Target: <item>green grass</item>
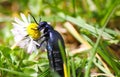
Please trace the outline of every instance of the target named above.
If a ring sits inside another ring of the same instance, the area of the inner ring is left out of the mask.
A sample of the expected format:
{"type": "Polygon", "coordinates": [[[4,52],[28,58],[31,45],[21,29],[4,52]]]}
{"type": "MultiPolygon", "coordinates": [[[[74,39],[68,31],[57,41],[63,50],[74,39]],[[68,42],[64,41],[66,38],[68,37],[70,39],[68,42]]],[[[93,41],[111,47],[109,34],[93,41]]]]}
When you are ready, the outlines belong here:
{"type": "MultiPolygon", "coordinates": [[[[112,45],[116,45],[120,44],[120,26],[119,28],[120,23],[114,21],[119,21],[120,19],[120,1],[118,0],[71,0],[67,1],[59,0],[32,0],[26,1],[22,0],[14,1],[16,0],[7,1],[1,0],[0,3],[0,56],[0,77],[53,77],[59,77],[56,73],[52,72],[50,72],[49,67],[49,63],[47,57],[47,52],[43,52],[40,50],[36,51],[31,54],[26,53],[26,50],[22,49],[18,47],[13,50],[11,50],[11,46],[15,43],[14,42],[13,36],[10,30],[13,28],[12,22],[14,17],[19,16],[20,11],[21,12],[27,14],[25,13],[31,12],[38,21],[41,16],[42,20],[42,21],[46,21],[50,22],[53,27],[55,28],[60,25],[68,32],[71,37],[74,37],[79,45],[78,47],[73,49],[80,49],[80,47],[79,46],[84,44],[86,48],[88,49],[77,52],[70,50],[69,43],[66,43],[66,55],[62,53],[63,59],[66,66],[67,77],[88,77],[92,76],[103,77],[109,76],[112,77],[119,77],[120,75],[119,70],[120,72],[120,64],[118,56],[112,53],[114,53],[118,52],[109,47],[112,45]],[[95,7],[92,10],[91,7],[95,7]]],[[[64,40],[65,42],[70,39],[65,35],[67,39],[64,40]]],[[[63,46],[60,46],[62,52],[62,47],[63,46]]],[[[116,48],[116,49],[120,50],[120,48],[116,48]]]]}

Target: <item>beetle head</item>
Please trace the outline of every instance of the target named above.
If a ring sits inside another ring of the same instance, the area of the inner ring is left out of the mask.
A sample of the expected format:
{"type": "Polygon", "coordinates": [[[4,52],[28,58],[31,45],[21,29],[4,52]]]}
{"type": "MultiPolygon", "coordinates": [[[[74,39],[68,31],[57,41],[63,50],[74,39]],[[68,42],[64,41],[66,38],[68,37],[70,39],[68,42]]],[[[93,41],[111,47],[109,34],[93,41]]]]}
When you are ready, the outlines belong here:
{"type": "Polygon", "coordinates": [[[46,27],[47,23],[48,22],[43,21],[41,23],[40,21],[38,28],[40,31],[46,27]]]}

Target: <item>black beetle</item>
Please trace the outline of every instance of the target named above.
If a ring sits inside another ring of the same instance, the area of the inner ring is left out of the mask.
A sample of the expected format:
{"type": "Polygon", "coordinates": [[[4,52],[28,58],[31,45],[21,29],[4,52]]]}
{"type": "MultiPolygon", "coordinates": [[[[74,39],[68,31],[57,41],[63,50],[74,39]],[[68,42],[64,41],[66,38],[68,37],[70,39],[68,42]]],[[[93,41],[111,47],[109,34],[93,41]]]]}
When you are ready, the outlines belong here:
{"type": "Polygon", "coordinates": [[[65,48],[64,41],[61,35],[55,30],[54,30],[52,26],[47,23],[48,22],[43,21],[39,23],[37,23],[37,22],[33,16],[31,15],[36,23],[38,24],[38,30],[41,30],[39,31],[43,30],[43,34],[40,38],[40,39],[43,38],[45,39],[41,41],[43,42],[41,42],[39,47],[41,47],[41,46],[45,41],[47,45],[46,46],[47,51],[48,55],[49,62],[50,66],[50,68],[57,72],[61,77],[64,77],[64,74],[63,61],[60,50],[59,46],[58,41],[60,41],[63,49],[64,49],[64,54],[65,52],[65,48]]]}

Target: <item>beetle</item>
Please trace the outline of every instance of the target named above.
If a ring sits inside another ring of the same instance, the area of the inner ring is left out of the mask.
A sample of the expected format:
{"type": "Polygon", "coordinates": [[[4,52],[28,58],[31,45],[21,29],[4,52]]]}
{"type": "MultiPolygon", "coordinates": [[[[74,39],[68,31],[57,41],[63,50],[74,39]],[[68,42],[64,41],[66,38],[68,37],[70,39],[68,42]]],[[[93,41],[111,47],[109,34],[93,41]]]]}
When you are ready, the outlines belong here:
{"type": "Polygon", "coordinates": [[[60,41],[61,44],[65,54],[65,46],[64,41],[61,35],[60,36],[60,32],[59,34],[56,30],[55,31],[51,25],[50,25],[45,21],[44,21],[37,23],[37,22],[33,16],[31,15],[36,23],[38,24],[38,30],[41,31],[43,30],[43,34],[40,38],[40,39],[44,38],[40,44],[39,47],[41,47],[44,42],[46,42],[46,46],[49,62],[50,68],[57,72],[61,77],[64,77],[64,73],[63,62],[62,56],[60,50],[58,41],[60,41]]]}

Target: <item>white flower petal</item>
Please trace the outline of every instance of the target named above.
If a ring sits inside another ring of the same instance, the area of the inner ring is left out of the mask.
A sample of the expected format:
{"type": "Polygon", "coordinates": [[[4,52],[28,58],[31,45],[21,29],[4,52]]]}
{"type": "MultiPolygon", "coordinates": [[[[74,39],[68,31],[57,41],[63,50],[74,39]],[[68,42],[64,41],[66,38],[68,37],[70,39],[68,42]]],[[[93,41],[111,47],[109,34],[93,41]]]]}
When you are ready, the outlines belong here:
{"type": "Polygon", "coordinates": [[[19,14],[21,15],[22,19],[25,23],[29,24],[26,17],[23,13],[19,14]]]}
{"type": "Polygon", "coordinates": [[[11,30],[11,31],[15,37],[16,37],[20,36],[21,38],[27,36],[27,32],[23,29],[19,28],[15,28],[11,30]]]}
{"type": "Polygon", "coordinates": [[[33,43],[39,46],[40,44],[35,41],[33,41],[33,43]]]}
{"type": "Polygon", "coordinates": [[[31,40],[27,50],[28,53],[33,53],[31,52],[35,50],[35,47],[33,43],[33,40],[31,40]]]}
{"type": "Polygon", "coordinates": [[[22,40],[19,44],[20,48],[28,49],[27,48],[30,42],[30,39],[26,39],[22,40]]]}
{"type": "Polygon", "coordinates": [[[28,23],[31,23],[30,15],[28,15],[28,23]]]}
{"type": "Polygon", "coordinates": [[[17,22],[16,23],[12,23],[14,27],[14,29],[18,29],[24,31],[22,30],[26,30],[27,26],[23,25],[25,26],[21,25],[25,23],[21,22],[23,23],[17,22]]]}
{"type": "Polygon", "coordinates": [[[28,25],[19,19],[15,17],[15,22],[21,26],[26,26],[28,25]]]}

